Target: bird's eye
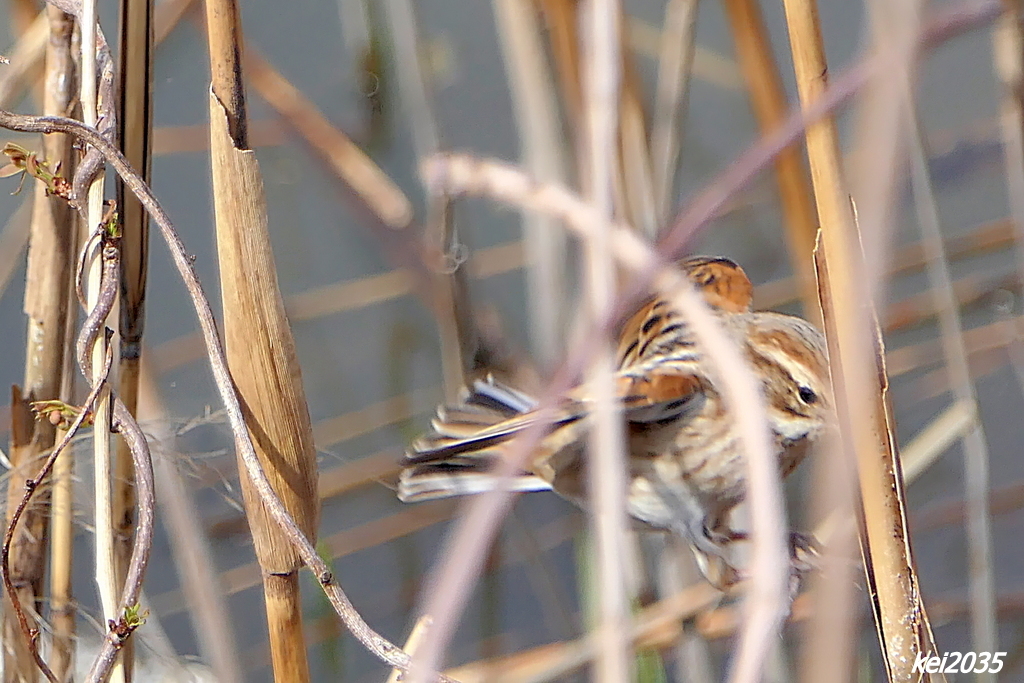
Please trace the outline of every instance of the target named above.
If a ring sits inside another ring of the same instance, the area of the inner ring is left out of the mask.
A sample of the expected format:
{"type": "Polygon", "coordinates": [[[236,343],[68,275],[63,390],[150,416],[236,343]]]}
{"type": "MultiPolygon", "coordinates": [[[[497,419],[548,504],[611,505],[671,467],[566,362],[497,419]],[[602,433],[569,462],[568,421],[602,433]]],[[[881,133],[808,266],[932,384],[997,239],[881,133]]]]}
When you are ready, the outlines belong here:
{"type": "Polygon", "coordinates": [[[817,402],[818,398],[817,394],[811,389],[807,387],[799,387],[799,398],[806,404],[811,405],[817,402]]]}

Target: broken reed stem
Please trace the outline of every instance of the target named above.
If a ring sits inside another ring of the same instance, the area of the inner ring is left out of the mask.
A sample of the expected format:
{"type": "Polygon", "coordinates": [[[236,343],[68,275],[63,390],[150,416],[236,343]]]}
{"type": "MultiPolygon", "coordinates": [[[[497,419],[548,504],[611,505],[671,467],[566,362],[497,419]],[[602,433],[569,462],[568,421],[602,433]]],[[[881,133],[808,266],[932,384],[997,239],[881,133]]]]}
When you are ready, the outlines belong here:
{"type": "MultiPolygon", "coordinates": [[[[246,423],[275,492],[307,538],[316,538],[319,510],[316,481],[316,456],[294,339],[285,316],[267,224],[265,189],[254,153],[248,149],[247,114],[240,58],[243,52],[240,10],[235,0],[209,0],[205,3],[212,81],[209,103],[213,194],[226,350],[232,377],[245,408],[246,423]]],[[[298,573],[303,562],[297,550],[266,512],[250,478],[241,473],[241,483],[249,523],[263,575],[263,590],[275,679],[300,683],[310,680],[303,630],[298,573]]]]}
{"type": "MultiPolygon", "coordinates": [[[[808,128],[806,135],[821,231],[820,288],[839,423],[845,448],[856,456],[865,524],[864,551],[866,573],[873,591],[877,633],[890,680],[914,680],[910,670],[917,654],[931,649],[931,637],[914,572],[905,523],[900,468],[891,427],[881,340],[873,314],[874,274],[881,263],[881,246],[888,234],[872,232],[865,243],[869,266],[862,262],[859,236],[847,194],[836,128],[829,117],[808,128]]],[[[806,108],[823,99],[828,69],[814,0],[786,0],[785,6],[801,104],[806,108]]],[[[846,608],[828,623],[812,627],[805,651],[804,680],[845,680],[852,672],[854,611],[846,608]]],[[[895,141],[882,136],[892,132],[890,111],[878,107],[878,136],[872,127],[870,141],[878,151],[878,168],[869,185],[874,193],[861,198],[873,219],[865,222],[873,228],[884,226],[889,188],[880,186],[879,178],[892,178],[895,141]]],[[[887,71],[877,71],[868,86],[881,87],[904,77],[910,57],[919,45],[916,23],[911,23],[895,43],[877,58],[886,60],[887,71]]],[[[837,576],[826,586],[827,575],[820,583],[819,600],[851,602],[853,585],[837,576]]],[[[843,549],[835,550],[837,556],[846,555],[843,549]]]]}

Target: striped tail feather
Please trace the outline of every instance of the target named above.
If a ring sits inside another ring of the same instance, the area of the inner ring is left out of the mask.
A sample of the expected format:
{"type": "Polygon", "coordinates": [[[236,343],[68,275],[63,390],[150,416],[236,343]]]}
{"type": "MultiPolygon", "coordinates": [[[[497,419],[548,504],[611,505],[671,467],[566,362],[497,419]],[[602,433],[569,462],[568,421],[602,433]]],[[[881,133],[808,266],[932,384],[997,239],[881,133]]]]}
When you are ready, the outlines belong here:
{"type": "MultiPolygon", "coordinates": [[[[458,404],[440,407],[432,423],[433,431],[415,441],[406,454],[409,465],[400,475],[398,497],[405,502],[421,501],[493,490],[496,479],[490,473],[502,454],[502,445],[535,421],[531,412],[537,405],[531,397],[500,384],[489,376],[465,390],[458,404]]],[[[535,475],[521,473],[506,484],[514,491],[550,490],[550,484],[535,475]]],[[[564,421],[578,420],[577,415],[564,421]]]]}

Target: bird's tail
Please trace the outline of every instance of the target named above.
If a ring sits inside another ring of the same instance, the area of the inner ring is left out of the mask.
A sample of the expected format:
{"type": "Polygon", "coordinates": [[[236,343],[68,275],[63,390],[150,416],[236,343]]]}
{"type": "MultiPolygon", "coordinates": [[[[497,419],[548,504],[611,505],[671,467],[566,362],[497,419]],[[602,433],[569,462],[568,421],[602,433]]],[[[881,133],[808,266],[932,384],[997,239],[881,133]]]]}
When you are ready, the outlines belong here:
{"type": "MultiPolygon", "coordinates": [[[[505,444],[534,421],[533,410],[537,404],[531,397],[496,382],[489,376],[484,380],[478,380],[463,392],[458,404],[439,407],[432,423],[432,431],[415,441],[406,454],[409,465],[401,472],[397,496],[404,502],[422,501],[483,492],[494,489],[497,479],[491,473],[500,458],[505,444]]],[[[516,491],[549,490],[552,486],[539,477],[523,472],[506,482],[505,486],[516,491]]]]}

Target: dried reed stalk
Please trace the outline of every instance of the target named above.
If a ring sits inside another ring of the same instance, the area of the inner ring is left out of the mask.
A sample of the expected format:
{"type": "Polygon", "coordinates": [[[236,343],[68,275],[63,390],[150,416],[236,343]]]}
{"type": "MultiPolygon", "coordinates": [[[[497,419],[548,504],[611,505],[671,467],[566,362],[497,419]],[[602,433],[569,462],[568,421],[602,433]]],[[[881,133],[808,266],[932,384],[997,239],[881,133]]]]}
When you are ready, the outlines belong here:
{"type": "MultiPolygon", "coordinates": [[[[75,606],[72,591],[74,519],[73,510],[73,459],[64,456],[55,463],[52,479],[52,516],[50,524],[50,541],[49,620],[53,630],[50,668],[60,681],[70,680],[75,650],[75,606]]],[[[50,38],[46,48],[44,113],[60,115],[67,111],[76,97],[73,87],[76,70],[73,44],[74,18],[49,5],[45,11],[49,21],[50,38]]],[[[79,242],[74,215],[66,204],[47,197],[48,212],[63,225],[61,231],[66,243],[64,286],[64,298],[69,312],[74,310],[71,278],[68,274],[74,271],[79,242]]],[[[76,374],[72,360],[76,315],[65,315],[63,334],[64,355],[59,399],[70,402],[76,374]]],[[[74,157],[70,140],[63,136],[47,136],[42,140],[45,157],[53,161],[60,159],[63,171],[69,178],[74,170],[74,157]]],[[[37,196],[43,194],[41,187],[36,187],[37,196]]],[[[36,212],[44,209],[38,202],[36,212]]],[[[64,434],[59,432],[54,436],[58,438],[64,434]]]]}
{"type": "MultiPolygon", "coordinates": [[[[149,183],[152,155],[152,73],[154,42],[153,0],[120,0],[118,67],[118,145],[128,161],[149,183]]],[[[118,394],[131,414],[135,416],[138,397],[141,344],[143,334],[148,258],[149,229],[148,216],[138,199],[119,181],[115,183],[117,203],[122,225],[121,254],[120,328],[121,346],[118,373],[118,394]]],[[[133,461],[127,442],[119,439],[114,468],[113,514],[115,539],[114,552],[120,591],[127,570],[136,520],[133,461]]],[[[133,677],[134,640],[130,639],[123,650],[122,658],[128,681],[133,677]]]]}
{"type": "MultiPolygon", "coordinates": [[[[871,311],[873,287],[864,285],[860,243],[848,196],[834,120],[828,116],[807,128],[806,136],[821,232],[819,281],[839,422],[846,451],[856,455],[864,517],[864,557],[868,580],[874,592],[878,635],[890,680],[915,680],[911,669],[917,653],[931,650],[931,638],[911,558],[903,509],[901,468],[893,439],[880,337],[871,311]]],[[[813,106],[824,97],[828,69],[814,0],[788,0],[784,1],[800,98],[804,110],[813,106]]],[[[854,610],[833,611],[829,622],[816,621],[809,632],[803,667],[804,680],[848,680],[852,674],[854,610]]],[[[833,549],[836,571],[819,582],[818,605],[839,601],[846,606],[852,605],[853,583],[844,580],[838,569],[848,551],[840,546],[833,549]]],[[[843,472],[840,450],[829,449],[836,460],[835,471],[843,472]]],[[[875,78],[889,78],[880,72],[875,78]]]]}
{"type": "MultiPolygon", "coordinates": [[[[431,617],[423,615],[419,618],[414,625],[403,647],[404,651],[411,655],[415,655],[415,651],[423,637],[424,633],[428,630],[432,622],[431,617]]],[[[401,670],[396,668],[392,670],[385,682],[386,683],[398,683],[402,680],[403,674],[401,670]]]]}
{"type": "MultiPolygon", "coordinates": [[[[100,334],[95,337],[91,350],[91,384],[103,383],[96,404],[94,416],[93,443],[94,548],[96,581],[98,585],[104,623],[117,623],[121,616],[118,612],[121,581],[118,577],[114,551],[112,471],[113,458],[111,448],[113,413],[110,384],[116,381],[115,373],[105,370],[109,346],[117,356],[118,338],[100,334]]],[[[97,59],[98,47],[103,42],[98,36],[98,8],[96,0],[82,0],[80,20],[81,42],[81,64],[80,93],[83,124],[96,128],[100,115],[99,91],[101,78],[106,76],[106,66],[97,59]]],[[[86,183],[84,205],[81,213],[85,218],[83,244],[103,222],[104,177],[101,173],[91,178],[83,176],[82,181],[86,183]]],[[[101,257],[92,258],[87,270],[85,291],[87,308],[90,312],[99,305],[103,283],[103,265],[101,257]]],[[[112,669],[112,682],[119,683],[126,681],[123,663],[118,659],[112,669]]],[[[108,318],[102,325],[116,330],[117,324],[108,318]]],[[[109,52],[104,49],[101,59],[110,60],[109,52]]],[[[102,107],[111,107],[114,103],[104,102],[102,107]]]]}
{"type": "MultiPolygon", "coordinates": [[[[247,117],[241,71],[242,38],[238,5],[230,0],[205,3],[212,78],[210,109],[214,200],[226,348],[231,372],[242,402],[247,425],[258,454],[278,496],[308,539],[316,536],[319,508],[316,484],[315,447],[294,344],[279,289],[267,225],[264,188],[255,155],[247,149],[247,117]]],[[[264,574],[264,592],[275,678],[279,681],[309,681],[302,626],[298,573],[303,561],[282,530],[274,523],[245,472],[240,477],[256,551],[264,574]]]]}
{"type": "MultiPolygon", "coordinates": [[[[724,0],[724,5],[735,42],[738,62],[747,85],[748,95],[762,134],[770,134],[784,121],[789,106],[766,26],[757,0],[724,0]]],[[[796,142],[776,156],[774,163],[782,209],[790,261],[797,280],[805,317],[820,326],[820,309],[817,302],[817,290],[812,257],[818,225],[812,190],[807,173],[803,146],[796,142]]]]}

